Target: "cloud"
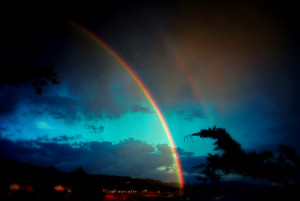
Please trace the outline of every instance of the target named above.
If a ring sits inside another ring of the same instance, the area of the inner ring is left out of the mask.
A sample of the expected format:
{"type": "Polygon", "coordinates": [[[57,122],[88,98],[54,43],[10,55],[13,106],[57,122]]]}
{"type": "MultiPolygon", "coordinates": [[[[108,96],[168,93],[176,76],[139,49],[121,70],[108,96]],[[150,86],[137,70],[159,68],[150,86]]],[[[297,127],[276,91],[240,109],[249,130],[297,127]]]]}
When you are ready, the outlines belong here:
{"type": "Polygon", "coordinates": [[[18,100],[14,93],[9,90],[10,87],[1,87],[0,90],[0,117],[5,116],[15,111],[16,108],[18,104],[18,100]]]}
{"type": "Polygon", "coordinates": [[[131,108],[131,112],[135,112],[150,113],[154,113],[154,112],[150,107],[146,107],[139,105],[133,105],[131,108]]]}
{"type": "Polygon", "coordinates": [[[0,153],[7,159],[29,163],[46,167],[53,166],[65,171],[73,171],[76,167],[81,166],[89,173],[95,173],[119,175],[146,178],[152,178],[165,180],[166,178],[170,181],[176,181],[176,175],[174,172],[166,171],[163,172],[158,168],[165,167],[164,169],[174,169],[173,164],[173,158],[169,146],[165,144],[154,146],[142,141],[136,140],[132,138],[121,141],[116,144],[109,142],[98,142],[94,141],[90,142],[71,142],[80,136],[74,137],[61,136],[56,138],[50,139],[46,137],[40,138],[36,140],[24,140],[14,141],[3,138],[0,138],[0,153]]]}
{"type": "Polygon", "coordinates": [[[68,143],[66,142],[71,143],[77,141],[83,137],[81,135],[69,136],[63,135],[61,136],[60,136],[52,138],[48,138],[48,136],[45,136],[37,138],[37,141],[40,142],[47,142],[64,143],[68,143]]]}
{"type": "Polygon", "coordinates": [[[91,130],[89,131],[95,134],[102,133],[104,130],[104,126],[100,125],[100,126],[93,125],[91,124],[87,124],[85,125],[86,129],[91,130]]]}
{"type": "Polygon", "coordinates": [[[0,136],[3,131],[7,131],[7,128],[3,127],[0,127],[0,136]]]}
{"type": "Polygon", "coordinates": [[[191,108],[193,109],[183,109],[177,112],[177,114],[183,116],[185,120],[192,121],[196,119],[201,119],[205,117],[206,116],[203,111],[202,111],[199,109],[195,109],[191,108]]]}
{"type": "Polygon", "coordinates": [[[177,149],[177,154],[178,152],[179,156],[188,157],[192,157],[194,154],[194,152],[188,152],[184,151],[184,149],[177,147],[179,148],[175,148],[177,149]]]}
{"type": "MultiPolygon", "coordinates": [[[[85,171],[95,174],[104,174],[125,176],[129,176],[139,178],[151,178],[169,182],[177,182],[177,175],[174,166],[174,159],[170,147],[166,144],[151,145],[146,142],[131,138],[115,143],[105,141],[101,142],[93,141],[83,142],[80,135],[69,137],[65,135],[53,138],[45,136],[41,137],[35,140],[23,140],[13,141],[0,136],[0,152],[4,158],[11,160],[34,164],[45,167],[53,166],[64,171],[73,171],[79,166],[83,167],[85,171]]],[[[191,168],[205,161],[205,156],[197,156],[192,152],[186,152],[183,148],[176,148],[179,155],[186,183],[196,182],[195,175],[199,170],[191,168]]]]}

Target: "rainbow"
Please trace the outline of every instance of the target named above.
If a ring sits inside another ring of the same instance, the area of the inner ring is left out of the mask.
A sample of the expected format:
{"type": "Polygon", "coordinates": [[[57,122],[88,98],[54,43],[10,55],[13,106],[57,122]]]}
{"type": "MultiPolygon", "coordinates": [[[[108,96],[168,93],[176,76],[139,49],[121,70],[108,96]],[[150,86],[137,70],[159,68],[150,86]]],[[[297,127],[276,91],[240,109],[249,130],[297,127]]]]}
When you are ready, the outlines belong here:
{"type": "Polygon", "coordinates": [[[159,107],[154,99],[145,85],[142,81],[125,60],[107,44],[101,39],[93,33],[83,26],[79,24],[73,20],[67,17],[63,17],[69,22],[76,27],[82,31],[95,41],[105,49],[112,57],[116,59],[116,60],[131,76],[137,84],[153,108],[159,119],[161,123],[166,135],[170,145],[177,171],[179,185],[182,190],[184,187],[183,173],[178,153],[173,139],[170,130],[164,117],[159,107]]]}
{"type": "Polygon", "coordinates": [[[194,73],[192,73],[190,69],[186,63],[185,63],[183,58],[179,56],[171,41],[167,35],[159,27],[154,21],[155,20],[149,20],[147,17],[146,19],[148,19],[147,21],[154,31],[154,32],[160,40],[164,46],[171,57],[172,57],[180,71],[186,78],[186,79],[190,86],[194,94],[196,99],[200,102],[203,107],[204,111],[208,118],[210,122],[214,125],[214,119],[212,115],[213,114],[207,104],[204,97],[205,97],[204,92],[201,88],[200,86],[201,86],[198,82],[198,78],[195,77],[194,73]]]}

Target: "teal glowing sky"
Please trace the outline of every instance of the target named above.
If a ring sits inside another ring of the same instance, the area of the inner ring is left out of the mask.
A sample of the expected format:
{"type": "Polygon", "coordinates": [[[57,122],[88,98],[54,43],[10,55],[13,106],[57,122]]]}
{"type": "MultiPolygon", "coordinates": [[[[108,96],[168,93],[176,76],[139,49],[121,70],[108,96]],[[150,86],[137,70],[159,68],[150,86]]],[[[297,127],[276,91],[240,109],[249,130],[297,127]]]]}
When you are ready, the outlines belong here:
{"type": "MultiPolygon", "coordinates": [[[[36,95],[34,89],[29,85],[25,84],[15,87],[4,85],[0,87],[0,137],[2,155],[10,159],[46,166],[54,166],[68,171],[80,166],[92,173],[111,174],[160,179],[164,181],[177,181],[168,139],[155,112],[136,83],[127,71],[106,51],[89,36],[67,22],[63,15],[71,18],[105,41],[113,49],[130,65],[147,87],[161,109],[168,124],[181,159],[186,181],[193,182],[194,171],[190,168],[204,160],[203,156],[212,151],[212,141],[198,139],[184,141],[185,136],[214,125],[225,128],[246,150],[257,150],[272,149],[281,143],[294,147],[298,147],[297,123],[299,119],[299,96],[297,92],[298,80],[298,31],[293,24],[295,18],[288,12],[291,8],[272,5],[238,3],[231,5],[205,3],[139,4],[127,4],[122,5],[109,5],[101,12],[90,12],[87,16],[69,12],[55,14],[7,15],[4,21],[3,47],[15,51],[30,47],[39,47],[34,59],[44,65],[55,64],[61,84],[55,85],[45,85],[42,95],[36,95]]],[[[7,60],[3,57],[1,64],[7,60]]]]}

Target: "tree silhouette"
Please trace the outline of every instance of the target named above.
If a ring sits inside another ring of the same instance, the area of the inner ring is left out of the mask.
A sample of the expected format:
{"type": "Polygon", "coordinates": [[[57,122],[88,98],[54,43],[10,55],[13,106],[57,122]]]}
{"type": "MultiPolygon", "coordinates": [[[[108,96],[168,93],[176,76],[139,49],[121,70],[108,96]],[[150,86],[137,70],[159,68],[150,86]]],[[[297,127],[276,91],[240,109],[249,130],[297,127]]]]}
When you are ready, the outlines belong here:
{"type": "Polygon", "coordinates": [[[9,48],[1,47],[0,50],[0,88],[6,85],[17,87],[21,84],[27,83],[31,83],[35,89],[37,94],[41,94],[44,86],[50,82],[53,84],[61,83],[57,79],[57,73],[58,72],[54,71],[55,66],[53,65],[47,66],[43,66],[33,57],[38,50],[35,48],[28,48],[28,47],[21,49],[17,50],[13,50],[9,48]]]}
{"type": "Polygon", "coordinates": [[[205,183],[209,180],[215,182],[219,182],[221,176],[236,174],[243,176],[249,176],[255,178],[261,178],[280,183],[294,186],[299,184],[299,164],[300,160],[296,153],[296,151],[286,146],[280,145],[277,154],[270,151],[266,151],[259,153],[254,151],[248,153],[242,149],[240,144],[234,140],[224,128],[218,128],[215,126],[211,128],[204,129],[199,132],[187,136],[184,138],[190,138],[195,137],[206,138],[215,140],[214,144],[215,148],[213,149],[218,152],[214,154],[208,153],[207,162],[193,167],[200,169],[199,175],[197,178],[205,183]]]}

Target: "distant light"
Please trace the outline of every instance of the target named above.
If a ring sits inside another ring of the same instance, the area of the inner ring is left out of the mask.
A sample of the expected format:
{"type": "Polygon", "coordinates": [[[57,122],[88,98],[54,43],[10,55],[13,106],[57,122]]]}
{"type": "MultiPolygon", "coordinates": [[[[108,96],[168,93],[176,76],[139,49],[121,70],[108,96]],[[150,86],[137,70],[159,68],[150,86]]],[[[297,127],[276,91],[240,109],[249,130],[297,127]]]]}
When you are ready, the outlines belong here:
{"type": "Polygon", "coordinates": [[[10,190],[12,190],[16,191],[20,190],[20,185],[15,183],[10,185],[10,190]]]}
{"type": "Polygon", "coordinates": [[[30,185],[26,185],[25,187],[25,191],[30,192],[34,191],[34,188],[30,185]]]}
{"type": "Polygon", "coordinates": [[[105,194],[105,200],[115,200],[115,197],[112,195],[107,194],[106,196],[105,194]]]}
{"type": "Polygon", "coordinates": [[[56,185],[55,187],[54,185],[54,190],[57,191],[64,191],[66,189],[61,185],[56,185]]]}

